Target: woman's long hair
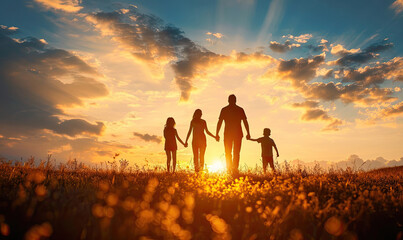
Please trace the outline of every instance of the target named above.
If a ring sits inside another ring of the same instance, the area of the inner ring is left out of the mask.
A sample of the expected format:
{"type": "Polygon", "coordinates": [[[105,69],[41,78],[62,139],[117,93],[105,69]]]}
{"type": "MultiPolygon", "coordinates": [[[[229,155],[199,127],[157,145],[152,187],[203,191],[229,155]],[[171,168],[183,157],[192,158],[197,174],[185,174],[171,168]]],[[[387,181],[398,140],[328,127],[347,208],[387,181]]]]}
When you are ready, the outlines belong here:
{"type": "Polygon", "coordinates": [[[202,111],[200,109],[196,109],[193,115],[193,120],[200,120],[202,115],[202,111]]]}
{"type": "Polygon", "coordinates": [[[172,117],[168,117],[170,118],[167,118],[165,126],[165,128],[174,128],[176,124],[174,118],[172,117]]]}

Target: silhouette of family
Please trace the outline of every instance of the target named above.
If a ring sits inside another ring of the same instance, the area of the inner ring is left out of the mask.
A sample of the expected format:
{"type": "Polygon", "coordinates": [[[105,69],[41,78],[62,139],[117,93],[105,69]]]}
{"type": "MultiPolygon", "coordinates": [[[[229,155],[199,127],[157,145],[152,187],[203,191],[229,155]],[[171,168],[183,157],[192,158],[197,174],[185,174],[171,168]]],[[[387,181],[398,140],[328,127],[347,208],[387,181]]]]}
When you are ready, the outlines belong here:
{"type": "Polygon", "coordinates": [[[212,137],[218,142],[220,139],[219,134],[223,121],[225,125],[224,130],[224,142],[226,162],[227,172],[231,174],[237,174],[239,171],[240,152],[242,143],[243,134],[241,122],[243,122],[247,134],[245,139],[255,141],[261,144],[262,154],[261,152],[264,173],[266,173],[268,164],[275,173],[273,159],[273,153],[272,148],[276,149],[277,157],[279,157],[278,149],[274,141],[270,136],[271,132],[270,128],[265,128],[263,132],[263,137],[256,139],[252,139],[250,135],[248,121],[244,109],[236,104],[236,96],[232,94],[228,98],[228,105],[221,110],[218,121],[215,136],[208,129],[206,121],[202,119],[202,112],[199,108],[194,112],[185,142],[182,141],[175,128],[175,120],[171,117],[168,118],[164,129],[165,147],[167,158],[167,172],[171,170],[170,166],[172,158],[172,172],[175,172],[176,164],[176,155],[177,147],[176,138],[184,147],[188,147],[188,139],[193,131],[192,146],[195,172],[203,171],[204,165],[204,157],[207,145],[205,132],[212,137]]]}

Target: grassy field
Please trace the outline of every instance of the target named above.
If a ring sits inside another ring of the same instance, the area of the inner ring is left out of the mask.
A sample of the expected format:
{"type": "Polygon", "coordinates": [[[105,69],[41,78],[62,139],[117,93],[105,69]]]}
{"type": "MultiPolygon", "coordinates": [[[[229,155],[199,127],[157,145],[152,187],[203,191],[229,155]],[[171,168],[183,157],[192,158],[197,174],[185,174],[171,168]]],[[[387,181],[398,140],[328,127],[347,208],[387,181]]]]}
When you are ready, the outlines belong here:
{"type": "Polygon", "coordinates": [[[185,171],[173,174],[151,171],[135,171],[122,173],[117,171],[78,170],[74,171],[63,168],[56,170],[48,167],[16,166],[3,162],[0,166],[0,239],[190,239],[380,239],[403,239],[403,168],[399,167],[368,172],[354,173],[350,171],[325,173],[309,173],[296,171],[283,171],[280,175],[241,174],[236,177],[220,174],[202,174],[196,175],[185,171]]]}

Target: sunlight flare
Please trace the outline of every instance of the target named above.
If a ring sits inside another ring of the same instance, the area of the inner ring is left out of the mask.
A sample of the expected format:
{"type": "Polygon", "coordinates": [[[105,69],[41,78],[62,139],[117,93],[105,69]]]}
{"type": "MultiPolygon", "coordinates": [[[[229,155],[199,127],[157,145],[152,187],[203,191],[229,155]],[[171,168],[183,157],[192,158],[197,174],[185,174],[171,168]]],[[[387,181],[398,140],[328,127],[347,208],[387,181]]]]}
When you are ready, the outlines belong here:
{"type": "Polygon", "coordinates": [[[208,171],[211,172],[217,173],[218,172],[224,172],[226,169],[225,163],[221,160],[217,158],[215,159],[214,159],[213,163],[208,165],[207,166],[208,171]]]}

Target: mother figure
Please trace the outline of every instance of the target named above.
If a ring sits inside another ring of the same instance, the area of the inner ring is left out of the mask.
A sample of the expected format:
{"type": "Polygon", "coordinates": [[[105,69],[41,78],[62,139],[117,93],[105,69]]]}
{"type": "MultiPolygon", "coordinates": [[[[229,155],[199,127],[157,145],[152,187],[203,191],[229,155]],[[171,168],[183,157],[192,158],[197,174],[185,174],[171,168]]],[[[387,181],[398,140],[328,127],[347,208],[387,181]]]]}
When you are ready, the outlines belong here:
{"type": "Polygon", "coordinates": [[[193,134],[192,147],[194,159],[194,164],[195,172],[199,172],[201,170],[202,172],[204,165],[204,158],[206,147],[206,137],[204,132],[206,131],[207,134],[216,139],[216,136],[215,136],[208,130],[207,125],[205,120],[201,119],[202,113],[203,112],[199,109],[195,110],[195,111],[193,115],[193,119],[191,120],[189,130],[186,138],[185,145],[186,147],[189,138],[192,131],[193,129],[193,134]],[[200,161],[199,159],[200,156],[200,161]]]}

